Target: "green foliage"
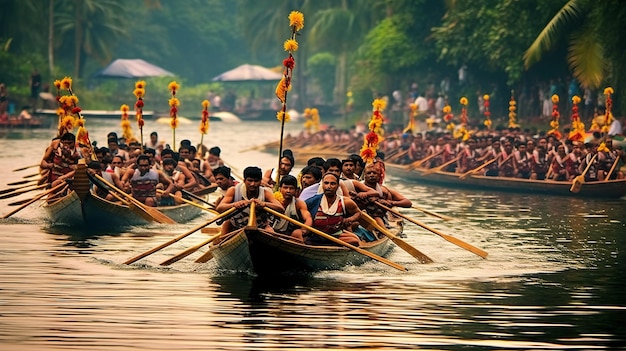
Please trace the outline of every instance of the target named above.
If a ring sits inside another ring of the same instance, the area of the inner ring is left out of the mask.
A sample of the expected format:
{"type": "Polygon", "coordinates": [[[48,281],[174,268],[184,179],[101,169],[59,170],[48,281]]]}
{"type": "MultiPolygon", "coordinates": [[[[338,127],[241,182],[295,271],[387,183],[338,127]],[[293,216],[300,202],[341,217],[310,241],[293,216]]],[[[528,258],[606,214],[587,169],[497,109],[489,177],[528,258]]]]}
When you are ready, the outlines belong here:
{"type": "Polygon", "coordinates": [[[317,84],[319,86],[324,97],[324,101],[332,101],[333,93],[335,85],[335,73],[337,62],[336,58],[333,54],[326,52],[320,52],[310,57],[307,63],[307,75],[313,78],[313,79],[317,84]]]}

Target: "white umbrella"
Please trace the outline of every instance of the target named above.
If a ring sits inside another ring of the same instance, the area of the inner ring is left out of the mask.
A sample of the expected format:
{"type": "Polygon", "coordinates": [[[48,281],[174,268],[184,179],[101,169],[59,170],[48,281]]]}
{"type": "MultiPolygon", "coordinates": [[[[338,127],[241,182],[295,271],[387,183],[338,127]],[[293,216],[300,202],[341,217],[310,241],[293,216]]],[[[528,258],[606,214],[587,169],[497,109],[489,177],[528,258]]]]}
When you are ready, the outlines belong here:
{"type": "Polygon", "coordinates": [[[276,81],[281,79],[283,75],[280,73],[275,72],[267,68],[257,65],[244,64],[233,69],[225,72],[213,78],[212,81],[276,81]]]}
{"type": "Polygon", "coordinates": [[[95,74],[96,77],[127,78],[138,78],[151,77],[170,76],[174,76],[174,74],[164,69],[140,59],[116,59],[106,67],[95,74]]]}

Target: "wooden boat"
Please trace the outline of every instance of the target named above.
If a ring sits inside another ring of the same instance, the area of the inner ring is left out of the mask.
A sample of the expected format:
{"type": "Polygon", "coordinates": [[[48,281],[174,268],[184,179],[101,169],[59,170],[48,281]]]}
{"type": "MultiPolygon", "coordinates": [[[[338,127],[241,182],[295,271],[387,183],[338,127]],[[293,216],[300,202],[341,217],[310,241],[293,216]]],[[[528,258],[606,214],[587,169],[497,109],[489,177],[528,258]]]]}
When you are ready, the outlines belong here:
{"type": "Polygon", "coordinates": [[[36,117],[28,119],[21,119],[12,117],[4,121],[0,121],[0,129],[30,129],[49,128],[51,125],[50,121],[47,121],[42,118],[36,117]]]}
{"type": "MultiPolygon", "coordinates": [[[[73,185],[74,190],[69,191],[66,195],[57,199],[49,200],[43,207],[46,212],[51,223],[55,225],[78,226],[89,228],[115,228],[133,225],[142,225],[152,222],[150,218],[132,204],[126,205],[104,199],[92,193],[89,189],[89,181],[87,177],[84,162],[79,162],[78,168],[74,178],[73,185]]],[[[203,212],[202,208],[187,203],[179,205],[157,207],[158,210],[178,223],[185,223],[197,217],[203,212]]]]}
{"type": "MultiPolygon", "coordinates": [[[[318,246],[308,245],[293,239],[289,236],[273,233],[258,229],[243,228],[228,234],[224,240],[211,246],[210,250],[219,268],[230,271],[253,273],[259,275],[294,274],[305,274],[317,271],[337,269],[350,265],[360,265],[373,259],[344,246],[318,246]]],[[[371,242],[363,242],[360,248],[382,257],[387,256],[395,244],[386,236],[381,235],[379,239],[371,242]]],[[[402,232],[402,224],[401,220],[395,220],[390,231],[396,235],[402,232]]]]}
{"type": "Polygon", "coordinates": [[[424,175],[426,169],[420,168],[412,169],[407,165],[399,165],[386,163],[385,166],[388,173],[399,178],[416,182],[477,190],[493,190],[510,192],[525,193],[559,195],[586,198],[619,198],[626,195],[626,179],[602,181],[585,182],[577,193],[571,192],[572,182],[566,181],[540,180],[533,180],[517,178],[486,176],[473,174],[461,179],[458,173],[439,171],[424,175]]]}

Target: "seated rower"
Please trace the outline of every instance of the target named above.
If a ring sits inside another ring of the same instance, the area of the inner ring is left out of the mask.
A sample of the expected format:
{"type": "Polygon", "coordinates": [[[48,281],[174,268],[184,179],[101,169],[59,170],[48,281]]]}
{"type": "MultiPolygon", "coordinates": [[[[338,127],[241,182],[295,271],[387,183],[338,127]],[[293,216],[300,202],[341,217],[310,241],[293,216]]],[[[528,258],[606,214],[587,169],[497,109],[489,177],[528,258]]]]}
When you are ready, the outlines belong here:
{"type": "Polygon", "coordinates": [[[72,178],[75,171],[80,156],[76,149],[76,138],[74,134],[67,132],[58,139],[53,140],[49,147],[46,150],[39,167],[44,171],[47,170],[47,175],[48,181],[51,185],[53,187],[66,179],[72,178]]]}
{"type": "Polygon", "coordinates": [[[355,194],[354,199],[359,208],[363,209],[382,226],[385,227],[386,225],[385,221],[386,211],[377,205],[372,201],[378,201],[382,204],[389,207],[399,207],[410,208],[413,203],[398,192],[380,184],[380,168],[372,163],[368,163],[365,167],[365,177],[363,183],[370,191],[363,192],[358,190],[355,194]]]}
{"type": "Polygon", "coordinates": [[[257,228],[273,231],[269,221],[269,214],[261,208],[267,206],[275,211],[284,212],[282,204],[276,199],[275,199],[271,190],[265,187],[261,186],[262,172],[260,168],[251,166],[246,168],[243,172],[244,182],[228,189],[220,203],[216,206],[216,210],[221,213],[234,207],[243,210],[232,215],[229,220],[223,222],[221,231],[222,235],[244,227],[248,224],[249,216],[249,206],[252,201],[259,207],[256,214],[257,223],[256,221],[257,228]]]}
{"type": "MultiPolygon", "coordinates": [[[[307,207],[313,218],[313,222],[312,227],[337,238],[345,242],[356,246],[360,246],[360,240],[358,236],[353,233],[345,230],[351,230],[358,225],[358,220],[361,214],[359,209],[355,202],[349,198],[336,194],[339,187],[340,180],[338,175],[334,173],[326,173],[322,179],[322,185],[324,190],[324,194],[318,194],[306,200],[307,207]]],[[[329,241],[313,233],[305,237],[305,242],[313,244],[325,244],[329,241]]]]}
{"type": "MultiPolygon", "coordinates": [[[[285,215],[309,226],[312,226],[312,218],[310,213],[309,213],[305,202],[295,197],[297,190],[297,180],[294,176],[286,175],[281,180],[279,184],[279,190],[282,196],[282,200],[280,200],[285,210],[285,215]]],[[[272,225],[274,231],[283,234],[289,235],[297,239],[302,242],[304,242],[303,235],[307,233],[305,229],[291,223],[284,219],[276,218],[276,220],[272,225]]]]}
{"type": "Polygon", "coordinates": [[[220,166],[213,170],[216,183],[217,186],[216,193],[218,197],[215,202],[215,206],[219,205],[225,194],[228,189],[236,185],[237,182],[235,180],[231,175],[231,169],[226,166],[220,166]]]}
{"type": "Polygon", "coordinates": [[[158,183],[163,184],[164,191],[162,194],[163,197],[168,197],[174,187],[174,183],[172,182],[161,172],[151,169],[148,155],[140,155],[136,162],[137,168],[134,172],[130,180],[132,196],[139,201],[148,206],[155,207],[157,203],[156,191],[158,183]]]}
{"type": "Polygon", "coordinates": [[[263,176],[262,181],[262,185],[269,188],[273,188],[276,184],[279,179],[286,175],[290,174],[295,164],[295,160],[292,151],[288,149],[284,150],[280,159],[279,165],[279,169],[273,168],[266,170],[263,176]]]}
{"type": "Polygon", "coordinates": [[[160,195],[156,195],[159,200],[159,206],[169,206],[178,205],[182,203],[182,194],[181,190],[184,186],[184,177],[180,171],[176,170],[177,163],[174,159],[168,158],[163,161],[163,168],[162,172],[173,184],[172,193],[178,198],[170,197],[164,197],[160,195]]]}

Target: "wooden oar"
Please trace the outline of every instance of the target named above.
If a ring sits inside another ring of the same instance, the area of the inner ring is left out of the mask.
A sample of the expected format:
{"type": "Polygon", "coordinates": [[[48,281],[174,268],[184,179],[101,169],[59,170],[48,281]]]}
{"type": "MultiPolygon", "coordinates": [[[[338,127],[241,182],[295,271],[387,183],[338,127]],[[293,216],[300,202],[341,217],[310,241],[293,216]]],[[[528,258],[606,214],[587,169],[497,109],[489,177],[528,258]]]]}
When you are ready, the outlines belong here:
{"type": "Polygon", "coordinates": [[[106,185],[111,189],[117,192],[121,195],[129,202],[133,203],[133,204],[149,214],[159,223],[166,224],[177,224],[174,220],[167,216],[157,209],[153,207],[147,206],[123,191],[118,188],[114,185],[109,182],[101,176],[97,174],[94,174],[95,177],[106,185]]]}
{"type": "Polygon", "coordinates": [[[183,251],[167,260],[166,260],[159,264],[162,266],[166,266],[176,262],[183,258],[184,258],[193,253],[204,246],[210,243],[220,236],[219,234],[213,236],[206,240],[194,246],[183,251]]]}
{"type": "Polygon", "coordinates": [[[443,153],[444,149],[442,149],[442,150],[422,159],[415,162],[410,165],[409,164],[409,169],[412,169],[420,167],[422,164],[431,159],[443,153]]]}
{"type": "Polygon", "coordinates": [[[595,154],[588,163],[582,174],[579,175],[574,178],[572,182],[572,186],[570,188],[570,192],[577,193],[579,192],[582,186],[585,181],[585,176],[588,171],[595,160],[597,156],[597,154],[595,154]]]}
{"type": "MultiPolygon", "coordinates": [[[[215,214],[219,214],[219,212],[218,212],[213,209],[208,208],[198,204],[194,202],[183,198],[174,194],[169,194],[169,196],[170,196],[177,200],[185,203],[211,213],[215,214]]],[[[157,189],[157,192],[161,194],[165,192],[161,189],[157,189]]]]}
{"type": "Polygon", "coordinates": [[[417,206],[413,205],[411,208],[418,210],[424,213],[432,216],[437,217],[443,220],[448,221],[449,221],[454,219],[451,217],[440,214],[421,208],[417,206]]]}
{"type": "Polygon", "coordinates": [[[486,258],[488,254],[487,252],[474,246],[459,239],[443,233],[409,217],[382,204],[377,201],[375,203],[380,207],[419,226],[436,234],[440,236],[444,239],[477,255],[483,258],[486,258]]]}
{"type": "Polygon", "coordinates": [[[17,181],[9,183],[7,183],[7,185],[12,186],[16,185],[20,185],[28,183],[36,183],[39,181],[35,180],[24,180],[20,181],[17,181]]]}
{"type": "Polygon", "coordinates": [[[361,211],[361,216],[364,220],[375,228],[384,235],[391,239],[395,244],[414,257],[421,263],[431,263],[434,261],[426,255],[421,252],[417,249],[401,239],[396,236],[388,230],[378,224],[375,219],[368,215],[365,211],[361,211]]]}
{"type": "Polygon", "coordinates": [[[20,207],[3,216],[2,218],[5,219],[18,212],[47,195],[54,192],[63,187],[67,185],[64,181],[56,186],[36,196],[20,207]]]}
{"type": "Polygon", "coordinates": [[[422,176],[428,175],[430,174],[444,169],[451,164],[455,162],[459,159],[461,155],[458,155],[458,156],[451,160],[442,164],[442,165],[432,168],[429,169],[422,173],[422,176]]]}
{"type": "MultiPolygon", "coordinates": [[[[4,194],[17,191],[18,190],[33,186],[36,186],[36,183],[32,183],[34,184],[29,184],[17,187],[4,189],[0,190],[0,194],[4,194]]],[[[48,185],[47,182],[46,185],[48,185]]]]}
{"type": "Polygon", "coordinates": [[[605,177],[604,182],[608,181],[609,180],[611,175],[619,162],[620,158],[621,157],[617,157],[613,164],[611,168],[605,177]]]}
{"type": "Polygon", "coordinates": [[[286,220],[307,230],[326,239],[351,249],[359,253],[364,255],[402,271],[409,271],[405,267],[365,250],[350,244],[332,236],[318,230],[312,227],[302,223],[294,219],[279,212],[273,210],[267,207],[262,208],[268,212],[276,216],[286,220]]]}
{"type": "Polygon", "coordinates": [[[131,264],[147,256],[168,246],[186,237],[218,220],[223,217],[228,215],[236,210],[235,208],[231,208],[217,216],[205,223],[196,227],[191,230],[176,237],[172,239],[167,242],[147,251],[128,260],[123,263],[127,265],[131,264]]]}
{"type": "Polygon", "coordinates": [[[41,174],[38,172],[36,173],[31,174],[21,177],[25,179],[29,178],[32,178],[36,176],[38,176],[41,174]]]}
{"type": "Polygon", "coordinates": [[[31,168],[40,166],[40,164],[36,164],[32,165],[19,168],[13,170],[13,172],[16,172],[24,170],[31,168]]]}
{"type": "Polygon", "coordinates": [[[18,190],[26,187],[35,185],[36,184],[32,184],[21,188],[16,188],[17,191],[2,195],[0,195],[0,199],[4,199],[14,197],[25,193],[43,188],[44,188],[49,185],[48,184],[47,182],[46,184],[38,185],[32,188],[24,190],[18,190]]]}
{"type": "Polygon", "coordinates": [[[191,192],[181,189],[181,192],[184,194],[189,196],[190,197],[206,204],[212,208],[214,209],[215,207],[215,205],[209,202],[205,199],[191,192]]]}
{"type": "Polygon", "coordinates": [[[464,179],[468,176],[477,172],[481,170],[492,163],[496,161],[501,157],[499,156],[485,163],[478,167],[466,172],[459,176],[459,179],[464,179]]]}

